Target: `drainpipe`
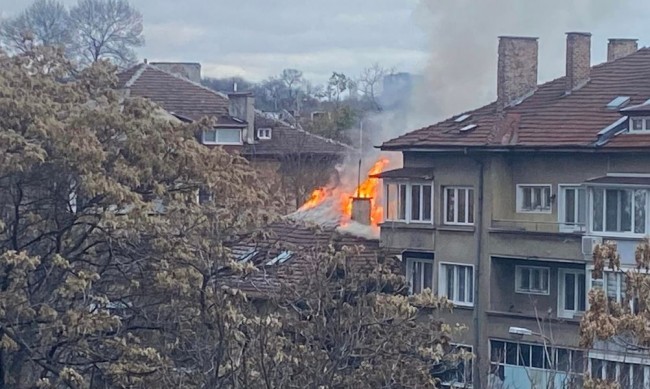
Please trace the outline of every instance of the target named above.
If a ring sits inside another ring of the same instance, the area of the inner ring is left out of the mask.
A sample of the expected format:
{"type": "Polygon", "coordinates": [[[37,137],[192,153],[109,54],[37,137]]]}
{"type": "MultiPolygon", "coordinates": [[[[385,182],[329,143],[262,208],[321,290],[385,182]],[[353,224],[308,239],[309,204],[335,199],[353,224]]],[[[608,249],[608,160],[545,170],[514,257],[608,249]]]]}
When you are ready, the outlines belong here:
{"type": "MultiPolygon", "coordinates": [[[[484,183],[484,163],[479,159],[474,159],[479,167],[478,199],[477,226],[477,244],[474,270],[475,268],[474,302],[473,319],[473,330],[474,343],[477,349],[481,347],[480,341],[481,341],[480,321],[481,301],[480,283],[482,272],[481,273],[482,251],[483,217],[484,183]]],[[[473,377],[473,387],[478,388],[482,388],[481,380],[482,378],[480,370],[481,360],[477,357],[473,366],[472,379],[473,377]]],[[[477,350],[473,351],[477,354],[477,350]]]]}

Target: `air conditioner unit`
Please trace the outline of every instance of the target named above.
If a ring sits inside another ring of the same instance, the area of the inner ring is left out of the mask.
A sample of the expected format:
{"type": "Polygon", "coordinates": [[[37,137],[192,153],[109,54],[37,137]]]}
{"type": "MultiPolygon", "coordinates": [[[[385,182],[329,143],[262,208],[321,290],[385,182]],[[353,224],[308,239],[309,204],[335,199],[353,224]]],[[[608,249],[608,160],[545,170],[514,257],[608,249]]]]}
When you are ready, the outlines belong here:
{"type": "Polygon", "coordinates": [[[597,244],[601,244],[603,240],[602,241],[602,237],[590,236],[583,236],[582,239],[582,254],[586,256],[591,257],[594,249],[597,244]]]}

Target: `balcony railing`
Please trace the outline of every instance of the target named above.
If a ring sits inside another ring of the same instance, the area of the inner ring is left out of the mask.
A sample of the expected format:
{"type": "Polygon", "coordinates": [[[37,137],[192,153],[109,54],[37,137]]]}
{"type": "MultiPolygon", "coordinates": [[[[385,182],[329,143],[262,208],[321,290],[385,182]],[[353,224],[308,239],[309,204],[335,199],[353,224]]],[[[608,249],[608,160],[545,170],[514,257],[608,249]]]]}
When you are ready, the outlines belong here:
{"type": "Polygon", "coordinates": [[[586,232],[586,225],[582,224],[539,221],[511,220],[501,219],[493,219],[491,225],[492,229],[496,230],[509,231],[534,232],[559,233],[568,233],[581,234],[586,232]]]}

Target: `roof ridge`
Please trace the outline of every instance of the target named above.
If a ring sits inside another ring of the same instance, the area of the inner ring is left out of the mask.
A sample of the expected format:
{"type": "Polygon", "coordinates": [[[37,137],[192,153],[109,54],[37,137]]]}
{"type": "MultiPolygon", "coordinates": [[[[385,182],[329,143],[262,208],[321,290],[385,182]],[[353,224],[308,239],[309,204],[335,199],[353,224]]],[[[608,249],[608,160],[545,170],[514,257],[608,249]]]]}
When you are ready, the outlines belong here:
{"type": "Polygon", "coordinates": [[[225,99],[230,99],[227,95],[221,92],[216,91],[201,84],[188,79],[179,75],[172,73],[150,64],[145,64],[147,67],[174,77],[205,90],[225,99]]]}
{"type": "Polygon", "coordinates": [[[146,64],[142,63],[142,64],[135,65],[134,67],[139,67],[129,79],[124,85],[125,88],[130,88],[137,80],[142,74],[146,68],[146,64]]]}

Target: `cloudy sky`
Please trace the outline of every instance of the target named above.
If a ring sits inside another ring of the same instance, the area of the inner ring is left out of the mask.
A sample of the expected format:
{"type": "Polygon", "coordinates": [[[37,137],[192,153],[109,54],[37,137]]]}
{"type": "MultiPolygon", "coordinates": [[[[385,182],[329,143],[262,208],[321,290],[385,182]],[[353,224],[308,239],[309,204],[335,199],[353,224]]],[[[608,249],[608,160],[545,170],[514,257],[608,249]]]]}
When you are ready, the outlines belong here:
{"type": "MultiPolygon", "coordinates": [[[[432,81],[429,85],[439,100],[442,96],[452,110],[459,100],[466,108],[468,103],[484,101],[494,94],[497,35],[524,35],[540,37],[540,81],[549,80],[564,73],[564,33],[568,31],[592,31],[593,63],[602,62],[605,57],[607,37],[638,37],[642,46],[650,36],[650,1],[642,0],[307,0],[132,0],[132,4],[144,15],[146,46],[139,51],[141,57],[153,61],[194,61],[202,63],[204,76],[218,77],[238,75],[257,81],[278,73],[284,68],[299,68],[309,79],[323,83],[334,70],[355,76],[364,67],[376,62],[399,71],[423,73],[432,81]]],[[[29,1],[0,0],[0,15],[10,16],[20,11],[29,1]]],[[[77,0],[63,0],[68,6],[77,0]]]]}

